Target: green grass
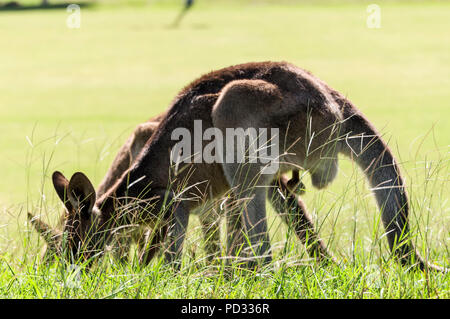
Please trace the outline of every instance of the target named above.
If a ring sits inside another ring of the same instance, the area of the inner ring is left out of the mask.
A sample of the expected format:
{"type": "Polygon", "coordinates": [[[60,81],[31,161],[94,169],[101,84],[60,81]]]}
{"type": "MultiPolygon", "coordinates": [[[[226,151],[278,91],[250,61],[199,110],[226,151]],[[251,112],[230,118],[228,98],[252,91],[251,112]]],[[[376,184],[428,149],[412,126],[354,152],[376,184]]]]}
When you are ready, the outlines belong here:
{"type": "Polygon", "coordinates": [[[449,209],[450,77],[449,3],[433,1],[377,1],[381,8],[382,29],[367,29],[366,24],[366,2],[306,1],[248,1],[242,2],[200,1],[176,29],[168,28],[180,9],[173,4],[160,1],[123,3],[119,1],[105,2],[82,9],[81,29],[68,29],[65,24],[68,13],[64,10],[0,11],[0,161],[2,169],[0,184],[0,296],[8,298],[70,297],[235,298],[450,298],[449,275],[408,272],[391,260],[379,221],[379,214],[362,174],[347,160],[342,160],[339,177],[327,191],[314,191],[308,180],[305,201],[315,216],[322,233],[340,262],[339,266],[320,266],[308,260],[302,247],[273,213],[269,215],[272,243],[276,247],[274,265],[256,274],[226,274],[222,268],[214,268],[203,263],[197,218],[192,218],[185,251],[185,266],[178,276],[157,261],[143,270],[133,263],[124,268],[105,263],[72,284],[67,284],[70,273],[59,264],[45,266],[37,261],[42,242],[25,222],[26,211],[33,211],[55,225],[61,207],[50,181],[51,172],[59,170],[70,176],[74,171],[83,171],[96,183],[100,182],[118,149],[135,126],[164,110],[179,90],[201,74],[217,68],[248,61],[285,60],[309,70],[349,97],[383,133],[400,162],[406,178],[412,206],[411,218],[418,246],[429,259],[448,266],[450,217],[449,209]]]}

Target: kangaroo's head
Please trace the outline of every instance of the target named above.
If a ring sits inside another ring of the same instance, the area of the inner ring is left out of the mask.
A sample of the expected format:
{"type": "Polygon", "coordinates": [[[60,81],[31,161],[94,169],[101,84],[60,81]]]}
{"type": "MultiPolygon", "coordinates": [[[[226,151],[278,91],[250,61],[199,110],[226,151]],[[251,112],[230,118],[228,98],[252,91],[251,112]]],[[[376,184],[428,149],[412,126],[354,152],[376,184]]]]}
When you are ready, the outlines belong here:
{"type": "Polygon", "coordinates": [[[63,232],[59,241],[60,250],[68,255],[68,257],[75,261],[81,259],[84,261],[89,260],[95,253],[99,251],[99,246],[102,242],[101,237],[102,226],[101,214],[99,214],[99,210],[95,208],[96,196],[95,190],[88,178],[83,173],[77,172],[71,177],[70,181],[66,179],[62,173],[55,171],[52,176],[53,185],[59,197],[64,204],[66,209],[66,215],[64,221],[63,232]]]}

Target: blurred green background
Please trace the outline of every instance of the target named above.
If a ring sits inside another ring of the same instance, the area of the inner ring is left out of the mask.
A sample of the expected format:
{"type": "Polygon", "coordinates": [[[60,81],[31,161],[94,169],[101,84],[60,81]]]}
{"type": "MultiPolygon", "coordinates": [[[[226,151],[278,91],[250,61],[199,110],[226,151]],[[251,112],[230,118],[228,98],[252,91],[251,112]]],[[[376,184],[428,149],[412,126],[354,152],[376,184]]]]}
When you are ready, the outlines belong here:
{"type": "MultiPolygon", "coordinates": [[[[119,148],[136,125],[163,111],[181,88],[200,75],[214,69],[248,61],[285,60],[309,70],[351,99],[386,137],[399,159],[411,193],[421,195],[420,188],[427,182],[430,160],[438,160],[442,165],[432,178],[441,195],[435,195],[429,207],[435,209],[435,225],[439,226],[434,234],[441,241],[448,240],[449,215],[447,206],[449,190],[450,100],[450,1],[376,1],[381,9],[381,29],[367,28],[368,1],[218,1],[198,0],[176,29],[170,26],[182,8],[182,1],[104,1],[82,2],[80,29],[70,29],[65,25],[70,13],[63,9],[32,9],[40,2],[28,0],[19,3],[30,8],[0,9],[0,161],[1,167],[0,194],[1,224],[16,222],[21,226],[27,209],[43,214],[48,219],[55,220],[60,207],[50,182],[51,173],[58,169],[69,176],[76,171],[84,171],[95,184],[99,183],[119,148]]],[[[344,160],[337,182],[322,193],[331,204],[341,198],[342,188],[353,178],[352,165],[344,160]]],[[[305,197],[312,208],[317,198],[310,191],[305,197]]],[[[372,216],[376,209],[366,188],[365,197],[372,205],[372,216]]],[[[357,190],[364,190],[364,180],[359,178],[357,190]]],[[[351,213],[341,223],[352,219],[351,213]]],[[[346,198],[352,203],[351,192],[346,198]]]]}

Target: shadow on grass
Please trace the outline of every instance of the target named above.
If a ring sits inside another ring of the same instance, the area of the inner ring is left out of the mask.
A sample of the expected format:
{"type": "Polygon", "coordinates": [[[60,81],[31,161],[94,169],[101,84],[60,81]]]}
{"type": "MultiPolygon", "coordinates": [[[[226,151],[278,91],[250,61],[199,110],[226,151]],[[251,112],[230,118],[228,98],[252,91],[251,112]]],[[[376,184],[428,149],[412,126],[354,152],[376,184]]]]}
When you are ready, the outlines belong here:
{"type": "MultiPolygon", "coordinates": [[[[18,2],[14,1],[4,3],[0,2],[0,12],[17,11],[22,11],[45,10],[57,10],[66,9],[70,4],[74,4],[74,2],[60,3],[51,4],[51,3],[47,4],[29,5],[22,5],[18,2]]],[[[80,2],[82,3],[76,3],[80,8],[84,8],[93,7],[95,3],[80,2]]]]}

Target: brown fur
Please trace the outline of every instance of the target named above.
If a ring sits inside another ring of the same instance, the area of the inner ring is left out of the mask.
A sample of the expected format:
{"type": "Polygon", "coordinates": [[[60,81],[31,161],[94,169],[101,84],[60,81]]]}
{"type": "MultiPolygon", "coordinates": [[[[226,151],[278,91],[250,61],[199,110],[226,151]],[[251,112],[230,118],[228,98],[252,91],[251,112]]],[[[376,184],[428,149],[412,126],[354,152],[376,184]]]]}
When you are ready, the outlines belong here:
{"type": "MultiPolygon", "coordinates": [[[[337,174],[337,154],[341,152],[355,160],[363,169],[373,187],[377,202],[382,210],[382,219],[388,231],[387,237],[391,248],[404,264],[415,260],[421,268],[429,267],[415,251],[408,237],[408,200],[402,179],[391,152],[367,119],[346,99],[308,72],[288,63],[263,62],[238,65],[212,72],[201,77],[182,90],[172,103],[167,113],[131,168],[93,204],[92,189],[87,178],[74,175],[84,187],[75,187],[75,194],[71,192],[72,179],[68,185],[56,182],[55,189],[61,194],[61,188],[68,190],[69,198],[66,208],[76,207],[70,218],[79,224],[78,228],[70,230],[70,243],[76,253],[88,259],[95,252],[102,249],[112,229],[130,224],[152,225],[156,229],[153,239],[155,245],[167,236],[171,245],[166,252],[166,258],[170,261],[179,260],[190,211],[208,201],[230,192],[241,203],[239,215],[255,255],[253,259],[267,263],[271,260],[270,245],[267,229],[265,207],[266,189],[271,187],[277,175],[259,175],[259,165],[227,163],[194,163],[174,172],[170,157],[170,151],[177,141],[171,140],[171,131],[182,126],[193,133],[195,120],[202,120],[203,130],[212,127],[222,129],[239,127],[278,128],[280,132],[281,165],[278,175],[300,166],[310,172],[313,185],[318,188],[326,187],[337,174]],[[187,187],[189,191],[190,200],[179,197],[187,187]],[[87,205],[80,205],[80,199],[87,200],[87,205]],[[254,177],[250,182],[248,176],[254,177]]],[[[305,238],[304,230],[312,231],[310,218],[301,213],[305,207],[299,203],[294,215],[294,225],[308,224],[295,230],[300,238],[305,238]]],[[[312,251],[326,255],[326,249],[320,244],[312,251]]]]}

